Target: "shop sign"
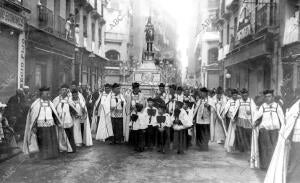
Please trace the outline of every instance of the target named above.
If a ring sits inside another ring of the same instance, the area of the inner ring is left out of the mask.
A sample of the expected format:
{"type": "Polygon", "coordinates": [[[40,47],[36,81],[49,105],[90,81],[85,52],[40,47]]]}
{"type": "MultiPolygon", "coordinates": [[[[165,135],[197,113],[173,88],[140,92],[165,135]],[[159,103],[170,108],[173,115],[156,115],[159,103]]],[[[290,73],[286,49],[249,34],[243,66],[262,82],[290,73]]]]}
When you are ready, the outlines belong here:
{"type": "Polygon", "coordinates": [[[23,32],[19,34],[18,49],[18,88],[23,88],[25,83],[25,50],[26,52],[25,43],[25,33],[23,32]]]}
{"type": "Polygon", "coordinates": [[[25,21],[23,17],[13,13],[14,12],[11,12],[3,8],[0,8],[0,22],[8,25],[20,30],[24,30],[25,21]]]}

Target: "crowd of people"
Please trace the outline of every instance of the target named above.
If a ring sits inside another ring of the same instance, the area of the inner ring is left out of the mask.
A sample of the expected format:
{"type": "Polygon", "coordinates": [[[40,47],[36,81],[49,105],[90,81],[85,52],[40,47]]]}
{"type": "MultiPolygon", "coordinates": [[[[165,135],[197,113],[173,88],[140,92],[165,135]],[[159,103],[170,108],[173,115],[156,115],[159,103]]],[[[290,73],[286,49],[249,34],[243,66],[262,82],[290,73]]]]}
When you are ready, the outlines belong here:
{"type": "MultiPolygon", "coordinates": [[[[2,119],[4,125],[14,124],[16,131],[25,131],[19,135],[23,138],[23,152],[27,154],[36,155],[43,159],[56,158],[62,152],[74,153],[79,148],[91,146],[95,140],[111,144],[129,144],[136,152],[151,151],[156,150],[161,153],[169,153],[173,151],[181,155],[191,146],[196,146],[199,151],[209,151],[211,144],[215,143],[223,146],[228,153],[249,153],[249,167],[268,170],[265,182],[274,182],[279,179],[283,181],[288,174],[291,181],[295,172],[299,172],[299,158],[297,154],[300,150],[299,144],[300,140],[300,104],[297,97],[288,106],[284,100],[274,94],[274,90],[265,90],[259,97],[251,98],[247,89],[228,89],[224,91],[221,86],[216,89],[198,88],[191,88],[172,85],[166,87],[162,82],[158,87],[157,91],[154,96],[147,97],[141,92],[139,83],[133,83],[131,89],[121,91],[121,85],[117,83],[113,84],[105,84],[103,90],[92,93],[83,91],[72,82],[71,88],[67,85],[62,85],[58,96],[51,100],[48,87],[40,87],[38,97],[24,97],[24,91],[18,90],[16,96],[12,97],[3,113],[10,123],[2,119]],[[22,126],[20,122],[26,118],[26,125],[22,126]],[[25,105],[19,105],[22,100],[25,105]]],[[[0,127],[0,139],[3,131],[0,127]]],[[[0,107],[4,109],[4,105],[0,107]]]]}

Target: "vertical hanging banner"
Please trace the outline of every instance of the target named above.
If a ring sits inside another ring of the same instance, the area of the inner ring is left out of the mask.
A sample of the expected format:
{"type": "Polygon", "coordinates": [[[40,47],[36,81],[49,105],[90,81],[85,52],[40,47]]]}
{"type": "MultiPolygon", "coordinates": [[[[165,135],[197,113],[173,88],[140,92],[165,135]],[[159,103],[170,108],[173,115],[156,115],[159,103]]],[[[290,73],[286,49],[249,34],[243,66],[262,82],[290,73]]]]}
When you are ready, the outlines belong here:
{"type": "Polygon", "coordinates": [[[21,88],[23,88],[25,83],[25,54],[26,50],[25,43],[25,32],[21,32],[19,35],[18,46],[18,89],[21,88]]]}
{"type": "Polygon", "coordinates": [[[238,28],[236,37],[238,41],[239,41],[247,37],[252,34],[252,26],[251,13],[247,4],[243,4],[240,8],[240,10],[238,20],[238,28]]]}

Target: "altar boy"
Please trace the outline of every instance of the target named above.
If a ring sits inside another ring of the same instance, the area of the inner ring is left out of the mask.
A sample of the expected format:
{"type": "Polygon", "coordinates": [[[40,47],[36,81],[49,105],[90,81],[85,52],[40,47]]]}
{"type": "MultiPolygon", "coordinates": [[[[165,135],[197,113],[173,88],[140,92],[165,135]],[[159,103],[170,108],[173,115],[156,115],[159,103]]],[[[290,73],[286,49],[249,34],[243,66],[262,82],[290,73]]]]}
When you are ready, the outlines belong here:
{"type": "Polygon", "coordinates": [[[172,117],[174,133],[174,141],[173,148],[177,150],[177,154],[182,154],[184,153],[184,149],[186,146],[186,141],[185,128],[188,127],[189,122],[188,120],[189,118],[187,113],[183,108],[183,102],[177,101],[176,101],[174,113],[172,117]]]}
{"type": "Polygon", "coordinates": [[[147,101],[148,105],[145,109],[144,112],[146,116],[147,124],[148,122],[148,127],[146,131],[146,146],[150,149],[154,148],[153,147],[156,143],[157,126],[158,126],[156,119],[157,113],[157,108],[154,107],[154,99],[150,98],[148,98],[147,101]]]}
{"type": "Polygon", "coordinates": [[[156,117],[156,118],[158,125],[158,131],[157,135],[158,143],[158,152],[165,153],[166,147],[167,149],[170,145],[170,128],[172,125],[172,123],[170,115],[166,112],[167,108],[165,104],[159,104],[158,107],[158,114],[156,117]]]}
{"type": "Polygon", "coordinates": [[[145,133],[148,126],[148,124],[146,118],[145,113],[141,112],[143,111],[143,105],[138,103],[137,103],[131,115],[131,120],[129,125],[130,131],[130,139],[131,143],[134,147],[135,151],[139,152],[143,152],[144,151],[145,143],[145,133]]]}

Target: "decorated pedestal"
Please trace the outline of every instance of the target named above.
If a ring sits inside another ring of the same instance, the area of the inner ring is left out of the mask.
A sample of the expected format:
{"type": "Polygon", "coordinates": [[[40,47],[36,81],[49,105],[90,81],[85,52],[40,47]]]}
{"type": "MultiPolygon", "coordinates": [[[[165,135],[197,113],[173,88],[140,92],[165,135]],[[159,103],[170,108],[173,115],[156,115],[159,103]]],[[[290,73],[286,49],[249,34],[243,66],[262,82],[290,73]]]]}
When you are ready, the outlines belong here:
{"type": "Polygon", "coordinates": [[[161,74],[159,69],[155,66],[154,61],[150,60],[146,60],[136,69],[128,80],[126,84],[123,85],[124,88],[129,88],[131,87],[131,83],[136,82],[140,83],[140,88],[143,94],[147,97],[152,97],[154,96],[159,84],[161,81],[161,74]]]}

